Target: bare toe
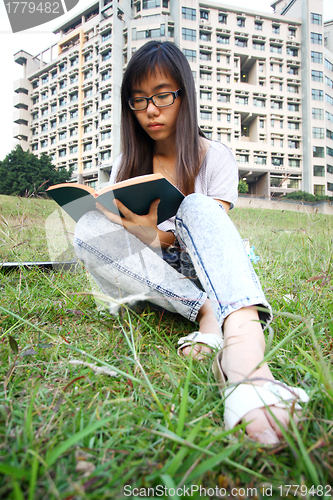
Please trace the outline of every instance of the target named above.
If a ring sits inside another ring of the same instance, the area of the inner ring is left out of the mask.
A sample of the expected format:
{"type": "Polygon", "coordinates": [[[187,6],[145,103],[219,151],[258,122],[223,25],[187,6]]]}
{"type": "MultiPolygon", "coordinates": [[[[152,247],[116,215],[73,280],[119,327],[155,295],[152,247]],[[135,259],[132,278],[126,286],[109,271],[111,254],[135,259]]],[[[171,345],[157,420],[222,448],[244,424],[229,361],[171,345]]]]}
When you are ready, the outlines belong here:
{"type": "Polygon", "coordinates": [[[198,344],[194,344],[191,346],[184,347],[181,351],[183,355],[187,357],[190,356],[198,360],[201,360],[205,358],[205,355],[213,353],[212,352],[212,350],[207,346],[203,344],[197,343],[198,344]]]}
{"type": "Polygon", "coordinates": [[[249,411],[243,418],[244,422],[249,422],[246,427],[246,431],[249,436],[253,439],[261,443],[268,444],[276,444],[279,442],[279,438],[277,434],[271,425],[265,413],[264,408],[262,408],[249,411]]]}

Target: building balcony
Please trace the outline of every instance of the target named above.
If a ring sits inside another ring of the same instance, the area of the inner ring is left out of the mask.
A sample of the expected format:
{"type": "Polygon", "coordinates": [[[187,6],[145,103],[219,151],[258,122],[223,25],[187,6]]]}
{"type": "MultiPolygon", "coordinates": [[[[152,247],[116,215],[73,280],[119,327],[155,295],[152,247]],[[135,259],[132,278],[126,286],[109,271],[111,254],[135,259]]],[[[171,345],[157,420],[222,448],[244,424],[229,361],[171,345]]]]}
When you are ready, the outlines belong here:
{"type": "Polygon", "coordinates": [[[23,124],[28,124],[30,120],[30,115],[28,111],[24,109],[20,109],[16,111],[14,111],[13,115],[13,119],[14,123],[23,124]]]}
{"type": "Polygon", "coordinates": [[[13,101],[13,106],[17,108],[23,108],[24,106],[29,107],[30,103],[30,99],[29,99],[28,95],[21,93],[19,94],[14,96],[13,101]]]}
{"type": "Polygon", "coordinates": [[[16,80],[13,85],[14,92],[19,93],[27,93],[29,90],[30,85],[28,80],[23,78],[19,78],[21,79],[16,80]]]}
{"type": "Polygon", "coordinates": [[[29,137],[30,133],[29,129],[27,125],[18,125],[13,128],[13,137],[18,139],[21,140],[21,139],[25,140],[29,137]]]}

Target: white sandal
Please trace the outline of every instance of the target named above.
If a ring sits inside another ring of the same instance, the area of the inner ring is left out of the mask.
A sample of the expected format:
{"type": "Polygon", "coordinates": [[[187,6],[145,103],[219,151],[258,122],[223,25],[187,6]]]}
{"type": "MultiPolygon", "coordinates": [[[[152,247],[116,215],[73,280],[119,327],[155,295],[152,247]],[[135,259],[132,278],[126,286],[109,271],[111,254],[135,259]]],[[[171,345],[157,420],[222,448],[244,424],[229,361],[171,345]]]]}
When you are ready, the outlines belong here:
{"type": "Polygon", "coordinates": [[[222,349],[223,345],[223,336],[215,333],[210,333],[204,334],[199,331],[190,334],[185,337],[180,338],[178,341],[179,346],[177,350],[177,354],[182,357],[183,356],[182,351],[185,347],[192,346],[195,344],[203,344],[209,346],[213,350],[222,349]]]}
{"type": "Polygon", "coordinates": [[[226,429],[228,430],[234,427],[241,421],[245,414],[252,410],[273,405],[282,408],[292,408],[296,410],[302,409],[296,401],[300,400],[305,403],[310,400],[304,389],[292,387],[278,381],[268,381],[263,386],[259,386],[248,383],[242,383],[230,387],[226,387],[226,378],[221,365],[223,350],[220,350],[214,359],[212,370],[217,381],[220,393],[225,399],[225,406],[224,417],[226,429]]]}

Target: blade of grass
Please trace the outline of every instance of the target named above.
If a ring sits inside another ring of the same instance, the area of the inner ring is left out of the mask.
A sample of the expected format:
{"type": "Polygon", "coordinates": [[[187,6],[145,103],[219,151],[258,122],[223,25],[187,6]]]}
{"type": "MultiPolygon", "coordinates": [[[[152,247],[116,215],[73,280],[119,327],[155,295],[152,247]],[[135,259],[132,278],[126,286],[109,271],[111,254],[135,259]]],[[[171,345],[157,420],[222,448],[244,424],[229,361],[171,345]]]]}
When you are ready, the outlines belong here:
{"type": "Polygon", "coordinates": [[[51,451],[47,456],[45,461],[48,467],[49,467],[63,454],[71,447],[86,436],[91,434],[99,428],[102,427],[115,418],[115,414],[111,416],[93,423],[89,425],[89,426],[78,432],[59,445],[51,451]]]}
{"type": "Polygon", "coordinates": [[[306,468],[313,484],[317,487],[319,484],[319,480],[315,467],[310,458],[308,453],[307,452],[302,439],[300,436],[299,432],[296,425],[294,421],[294,419],[290,419],[290,423],[296,438],[301,456],[303,460],[305,468],[306,468]]]}
{"type": "Polygon", "coordinates": [[[37,457],[33,454],[32,462],[31,473],[30,477],[29,490],[28,500],[34,500],[35,496],[35,492],[37,480],[39,466],[39,462],[37,457]]]}
{"type": "Polygon", "coordinates": [[[17,480],[14,479],[12,483],[13,485],[14,500],[24,500],[24,496],[20,486],[17,480]]]}
{"type": "Polygon", "coordinates": [[[30,471],[19,468],[12,466],[6,464],[0,463],[0,472],[1,474],[10,476],[15,479],[28,479],[30,476],[30,471]]]}
{"type": "Polygon", "coordinates": [[[187,374],[184,387],[179,410],[178,423],[176,433],[180,437],[182,433],[184,428],[186,416],[188,399],[188,393],[189,383],[192,371],[192,366],[193,360],[191,355],[189,358],[189,366],[187,372],[187,374]]]}
{"type": "Polygon", "coordinates": [[[242,443],[237,443],[223,450],[222,452],[218,453],[213,457],[208,458],[194,469],[187,479],[187,483],[192,483],[195,479],[201,475],[205,474],[207,471],[211,470],[218,465],[223,462],[234,452],[238,450],[238,449],[242,447],[242,443]]]}

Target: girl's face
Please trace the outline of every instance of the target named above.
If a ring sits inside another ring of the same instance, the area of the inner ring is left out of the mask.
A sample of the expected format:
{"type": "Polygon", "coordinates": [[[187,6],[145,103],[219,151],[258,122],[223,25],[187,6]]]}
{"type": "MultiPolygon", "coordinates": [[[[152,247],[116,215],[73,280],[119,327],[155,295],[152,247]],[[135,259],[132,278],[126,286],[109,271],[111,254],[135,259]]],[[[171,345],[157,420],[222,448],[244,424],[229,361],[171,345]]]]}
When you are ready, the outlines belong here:
{"type": "MultiPolygon", "coordinates": [[[[181,102],[181,97],[177,97],[171,105],[164,107],[156,107],[151,100],[146,109],[139,111],[132,111],[136,117],[141,126],[154,141],[164,141],[170,139],[175,140],[177,118],[181,102]]],[[[177,91],[180,87],[178,83],[167,73],[157,71],[155,75],[150,75],[144,80],[134,85],[132,89],[132,97],[149,97],[155,94],[163,92],[177,91]]]]}

